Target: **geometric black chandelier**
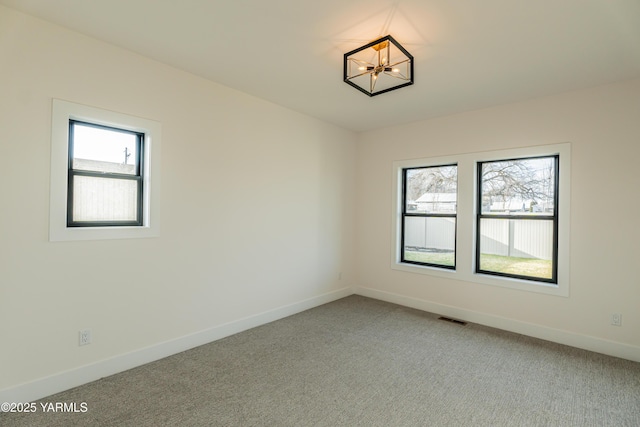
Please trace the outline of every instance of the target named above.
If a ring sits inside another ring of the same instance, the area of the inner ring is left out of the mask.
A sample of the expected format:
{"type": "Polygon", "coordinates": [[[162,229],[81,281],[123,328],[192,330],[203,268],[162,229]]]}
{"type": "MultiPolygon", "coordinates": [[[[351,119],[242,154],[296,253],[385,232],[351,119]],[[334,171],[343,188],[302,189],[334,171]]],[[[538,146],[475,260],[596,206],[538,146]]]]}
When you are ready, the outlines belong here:
{"type": "Polygon", "coordinates": [[[344,55],[344,67],[343,71],[344,82],[354,87],[369,96],[373,96],[414,84],[413,56],[391,36],[387,35],[371,42],[344,55]]]}

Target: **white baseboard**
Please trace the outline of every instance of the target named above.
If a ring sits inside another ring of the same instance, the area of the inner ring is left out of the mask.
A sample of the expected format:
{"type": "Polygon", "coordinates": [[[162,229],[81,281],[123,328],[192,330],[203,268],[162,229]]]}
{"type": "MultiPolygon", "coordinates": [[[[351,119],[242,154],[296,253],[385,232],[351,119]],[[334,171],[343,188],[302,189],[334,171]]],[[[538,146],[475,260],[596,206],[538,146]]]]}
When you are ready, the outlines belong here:
{"type": "Polygon", "coordinates": [[[0,402],[30,402],[111,375],[146,364],[213,341],[325,304],[350,295],[355,294],[433,313],[571,346],[630,360],[640,362],[640,347],[570,332],[441,304],[393,293],[363,287],[345,288],[224,324],[202,331],[86,365],[13,387],[0,390],[0,402]]]}
{"type": "Polygon", "coordinates": [[[640,347],[557,329],[473,311],[388,292],[364,287],[357,287],[353,289],[355,294],[397,304],[444,316],[492,327],[574,347],[634,361],[640,362],[640,347]]]}
{"type": "Polygon", "coordinates": [[[185,336],[86,365],[6,389],[0,390],[0,402],[30,402],[81,385],[176,354],[183,351],[218,340],[231,335],[290,316],[309,309],[325,304],[352,294],[352,288],[344,288],[339,290],[331,292],[224,324],[185,336]]]}

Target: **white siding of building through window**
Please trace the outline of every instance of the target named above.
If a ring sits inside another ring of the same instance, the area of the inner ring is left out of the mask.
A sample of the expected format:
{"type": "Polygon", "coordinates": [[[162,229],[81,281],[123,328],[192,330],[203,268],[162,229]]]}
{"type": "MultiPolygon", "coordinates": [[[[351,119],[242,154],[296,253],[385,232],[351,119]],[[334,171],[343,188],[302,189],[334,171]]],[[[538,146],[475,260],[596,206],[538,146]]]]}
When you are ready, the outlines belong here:
{"type": "MultiPolygon", "coordinates": [[[[553,249],[553,222],[544,220],[527,220],[493,219],[482,219],[481,249],[482,253],[523,258],[552,259],[553,249]]],[[[406,217],[404,246],[428,250],[448,250],[453,251],[455,247],[455,222],[454,218],[422,217],[406,217]]]]}
{"type": "Polygon", "coordinates": [[[425,217],[406,217],[405,226],[405,246],[416,248],[425,249],[448,250],[453,251],[455,248],[455,218],[425,217]]]}
{"type": "Polygon", "coordinates": [[[553,253],[553,221],[539,220],[517,220],[484,218],[481,224],[481,249],[482,253],[523,258],[533,258],[551,260],[553,253]]]}
{"type": "MultiPolygon", "coordinates": [[[[108,178],[101,178],[81,176],[75,176],[74,183],[73,217],[75,221],[135,221],[137,217],[137,203],[138,191],[137,182],[133,180],[108,178]]],[[[74,169],[112,172],[130,175],[135,174],[135,165],[96,161],[76,158],[74,162],[74,169]]]]}

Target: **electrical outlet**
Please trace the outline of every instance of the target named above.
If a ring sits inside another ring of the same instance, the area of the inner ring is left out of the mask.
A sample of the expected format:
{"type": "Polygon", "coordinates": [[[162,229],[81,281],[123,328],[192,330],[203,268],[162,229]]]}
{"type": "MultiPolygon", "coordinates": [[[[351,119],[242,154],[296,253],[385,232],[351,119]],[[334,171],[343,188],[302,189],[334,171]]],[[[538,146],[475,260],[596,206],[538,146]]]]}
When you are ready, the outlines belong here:
{"type": "Polygon", "coordinates": [[[79,344],[80,346],[87,345],[91,343],[91,330],[89,329],[84,329],[86,330],[81,330],[79,333],[79,344]]]}
{"type": "Polygon", "coordinates": [[[615,313],[611,315],[611,324],[615,326],[622,326],[622,315],[618,313],[615,313]]]}

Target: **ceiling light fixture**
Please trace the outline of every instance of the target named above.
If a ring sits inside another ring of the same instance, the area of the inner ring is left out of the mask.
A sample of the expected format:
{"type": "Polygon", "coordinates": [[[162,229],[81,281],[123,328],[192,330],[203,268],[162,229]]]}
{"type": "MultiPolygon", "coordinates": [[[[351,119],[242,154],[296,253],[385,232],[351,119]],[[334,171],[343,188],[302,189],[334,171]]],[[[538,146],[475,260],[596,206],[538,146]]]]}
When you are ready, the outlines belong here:
{"type": "Polygon", "coordinates": [[[354,87],[369,96],[374,96],[413,84],[413,56],[390,35],[387,35],[349,52],[344,55],[344,67],[343,72],[344,82],[354,87]]]}

